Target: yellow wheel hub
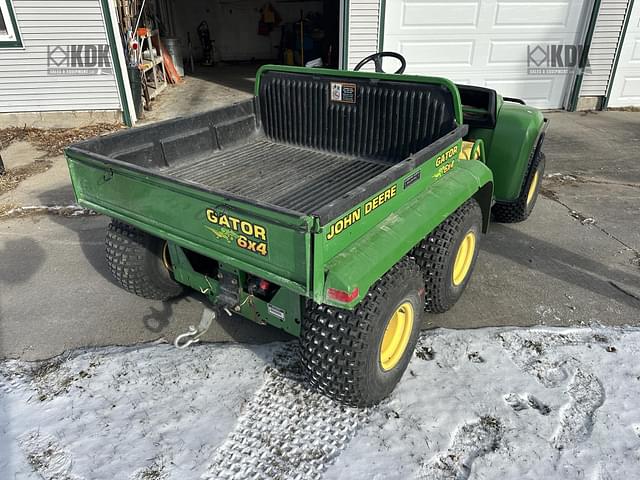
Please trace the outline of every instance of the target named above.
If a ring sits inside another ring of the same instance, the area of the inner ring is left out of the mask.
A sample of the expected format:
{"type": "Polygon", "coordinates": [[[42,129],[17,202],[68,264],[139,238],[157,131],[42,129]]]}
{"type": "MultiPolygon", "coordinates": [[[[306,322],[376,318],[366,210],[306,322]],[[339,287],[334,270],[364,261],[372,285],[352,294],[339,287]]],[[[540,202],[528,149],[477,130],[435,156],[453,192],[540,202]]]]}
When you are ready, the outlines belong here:
{"type": "Polygon", "coordinates": [[[167,270],[171,272],[173,270],[172,267],[170,255],[169,250],[168,242],[165,242],[163,246],[162,253],[162,261],[164,266],[167,270]]]}
{"type": "Polygon", "coordinates": [[[380,349],[380,362],[383,370],[388,371],[395,367],[400,361],[405,351],[410,338],[413,327],[414,319],[414,310],[411,302],[405,302],[398,307],[387,324],[380,349]]]}
{"type": "Polygon", "coordinates": [[[465,236],[460,245],[457,252],[452,273],[452,280],[454,285],[457,286],[463,283],[469,272],[474,256],[476,245],[476,236],[474,232],[468,232],[465,236]]]}
{"type": "Polygon", "coordinates": [[[539,180],[539,173],[540,172],[536,171],[533,178],[528,191],[527,200],[527,205],[529,205],[534,197],[539,180]]]}

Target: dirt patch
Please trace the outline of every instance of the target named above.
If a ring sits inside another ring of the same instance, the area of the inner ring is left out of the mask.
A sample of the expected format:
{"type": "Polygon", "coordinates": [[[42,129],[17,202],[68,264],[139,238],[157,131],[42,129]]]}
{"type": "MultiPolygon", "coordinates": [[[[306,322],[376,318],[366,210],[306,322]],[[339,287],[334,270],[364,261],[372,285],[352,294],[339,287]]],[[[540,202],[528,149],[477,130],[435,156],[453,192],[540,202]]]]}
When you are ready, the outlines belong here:
{"type": "Polygon", "coordinates": [[[40,160],[30,164],[8,170],[2,175],[0,175],[0,195],[14,189],[25,179],[37,174],[45,172],[52,166],[52,162],[40,160]]]}
{"type": "Polygon", "coordinates": [[[65,128],[44,129],[28,127],[12,127],[0,129],[0,150],[4,149],[14,142],[19,141],[27,141],[31,143],[39,149],[50,155],[59,155],[63,153],[64,148],[73,143],[103,134],[119,130],[124,127],[118,124],[104,124],[99,124],[69,129],[65,128]]]}

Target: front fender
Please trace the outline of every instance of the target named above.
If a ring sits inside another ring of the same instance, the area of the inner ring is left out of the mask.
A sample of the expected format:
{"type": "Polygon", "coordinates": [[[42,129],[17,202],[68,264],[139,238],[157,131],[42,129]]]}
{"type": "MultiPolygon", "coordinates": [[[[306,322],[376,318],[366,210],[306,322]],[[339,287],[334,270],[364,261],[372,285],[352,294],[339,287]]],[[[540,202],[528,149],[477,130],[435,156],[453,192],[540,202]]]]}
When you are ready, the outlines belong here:
{"type": "Polygon", "coordinates": [[[508,202],[516,200],[520,194],[533,150],[544,128],[545,121],[542,113],[534,107],[508,102],[504,102],[499,111],[495,129],[492,136],[490,149],[487,153],[487,164],[493,173],[494,181],[494,196],[497,201],[508,202]]]}
{"type": "Polygon", "coordinates": [[[326,267],[326,276],[323,303],[333,305],[341,308],[352,309],[359,303],[373,284],[427,235],[468,199],[474,197],[481,203],[486,226],[491,205],[492,173],[481,161],[459,161],[455,168],[423,192],[394,212],[368,232],[330,260],[326,267]],[[357,287],[359,295],[349,303],[345,304],[336,302],[326,296],[326,291],[330,288],[345,292],[353,292],[357,287]]]}

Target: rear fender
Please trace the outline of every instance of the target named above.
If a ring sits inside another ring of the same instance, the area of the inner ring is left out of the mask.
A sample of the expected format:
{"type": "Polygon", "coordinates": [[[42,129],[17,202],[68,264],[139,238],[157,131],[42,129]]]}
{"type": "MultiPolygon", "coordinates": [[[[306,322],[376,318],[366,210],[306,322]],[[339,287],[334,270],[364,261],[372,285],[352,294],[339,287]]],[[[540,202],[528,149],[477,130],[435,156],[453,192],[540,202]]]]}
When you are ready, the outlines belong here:
{"type": "Polygon", "coordinates": [[[364,297],[373,284],[427,235],[466,201],[471,198],[476,198],[481,206],[483,214],[483,229],[485,233],[489,223],[493,186],[491,172],[481,161],[458,161],[456,168],[394,212],[368,232],[330,260],[327,265],[324,293],[320,302],[352,310],[364,297]],[[327,289],[335,289],[342,292],[358,292],[357,296],[348,303],[339,303],[326,296],[327,289]]]}

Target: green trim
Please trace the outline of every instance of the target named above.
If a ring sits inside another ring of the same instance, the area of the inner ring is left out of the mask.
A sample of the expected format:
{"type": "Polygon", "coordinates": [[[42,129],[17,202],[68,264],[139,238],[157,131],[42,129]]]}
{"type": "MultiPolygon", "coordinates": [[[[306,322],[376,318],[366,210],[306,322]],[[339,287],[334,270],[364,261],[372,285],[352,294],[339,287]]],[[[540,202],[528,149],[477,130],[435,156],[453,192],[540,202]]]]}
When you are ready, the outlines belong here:
{"type": "Polygon", "coordinates": [[[343,51],[342,60],[340,67],[341,69],[346,70],[348,69],[348,56],[349,52],[348,49],[349,27],[349,10],[350,0],[343,0],[343,16],[342,20],[343,32],[343,36],[342,47],[343,51]]]}
{"type": "Polygon", "coordinates": [[[113,67],[118,84],[118,88],[122,106],[123,121],[128,127],[132,127],[133,123],[126,94],[126,87],[123,79],[119,55],[119,52],[116,46],[115,32],[112,27],[112,20],[108,0],[101,0],[106,29],[112,57],[113,67]]]}
{"type": "Polygon", "coordinates": [[[387,12],[387,0],[380,0],[380,11],[379,15],[380,23],[378,30],[378,52],[384,52],[384,18],[387,12]]]}
{"type": "Polygon", "coordinates": [[[14,34],[15,36],[15,40],[7,41],[0,41],[0,48],[22,48],[23,45],[20,33],[18,27],[17,22],[14,11],[12,5],[12,0],[6,0],[6,3],[9,15],[9,19],[12,25],[14,34]]]}
{"type": "MultiPolygon", "coordinates": [[[[579,65],[586,65],[591,44],[601,4],[601,0],[595,0],[594,5],[589,22],[582,53],[579,65]]],[[[581,69],[576,77],[573,89],[567,110],[572,112],[576,110],[580,91],[584,75],[584,71],[581,69]]]]}
{"type": "Polygon", "coordinates": [[[631,16],[633,10],[634,0],[629,0],[622,30],[616,50],[614,61],[605,96],[604,104],[602,105],[602,109],[606,109],[608,106],[612,88],[617,70],[620,57],[631,16]]]}
{"type": "Polygon", "coordinates": [[[334,70],[329,69],[276,65],[271,65],[267,64],[260,67],[256,74],[254,94],[259,97],[259,89],[261,76],[266,71],[276,71],[303,74],[309,74],[315,76],[344,77],[387,80],[395,82],[409,82],[441,85],[447,88],[451,93],[453,98],[455,113],[455,118],[459,126],[463,124],[463,115],[460,95],[457,86],[450,80],[445,78],[413,75],[401,75],[360,71],[334,70]]]}

